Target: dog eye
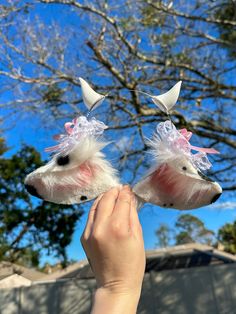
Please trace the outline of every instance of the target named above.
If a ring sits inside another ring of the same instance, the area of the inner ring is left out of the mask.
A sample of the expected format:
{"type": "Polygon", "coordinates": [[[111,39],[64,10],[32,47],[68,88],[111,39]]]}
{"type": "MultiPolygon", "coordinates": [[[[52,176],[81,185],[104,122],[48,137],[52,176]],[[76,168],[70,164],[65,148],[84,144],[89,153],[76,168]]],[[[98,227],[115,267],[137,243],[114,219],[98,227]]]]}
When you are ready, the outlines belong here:
{"type": "Polygon", "coordinates": [[[87,200],[87,196],[82,195],[80,198],[81,201],[83,201],[87,200]]]}
{"type": "Polygon", "coordinates": [[[184,166],[183,168],[182,166],[182,170],[186,171],[187,169],[188,168],[184,166]]]}
{"type": "Polygon", "coordinates": [[[69,164],[70,160],[69,155],[65,155],[67,156],[61,156],[57,158],[57,161],[56,161],[59,166],[63,166],[69,164]]]}

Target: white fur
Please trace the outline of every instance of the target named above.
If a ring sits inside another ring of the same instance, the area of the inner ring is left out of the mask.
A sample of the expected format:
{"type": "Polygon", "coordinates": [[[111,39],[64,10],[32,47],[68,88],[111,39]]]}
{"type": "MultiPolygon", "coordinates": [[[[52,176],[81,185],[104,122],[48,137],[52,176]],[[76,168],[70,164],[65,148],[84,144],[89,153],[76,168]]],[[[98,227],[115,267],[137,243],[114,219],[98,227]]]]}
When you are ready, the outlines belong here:
{"type": "Polygon", "coordinates": [[[149,171],[147,175],[136,184],[133,189],[137,196],[143,200],[143,201],[152,203],[162,207],[169,207],[183,210],[196,208],[209,205],[214,197],[218,194],[222,193],[222,190],[218,183],[212,182],[208,179],[203,179],[200,172],[192,161],[192,155],[190,151],[182,151],[180,147],[173,141],[174,138],[165,134],[171,134],[173,129],[173,136],[179,135],[178,132],[172,124],[169,124],[167,129],[162,129],[162,134],[156,133],[152,139],[147,141],[148,144],[151,149],[150,152],[153,155],[155,164],[149,171]]]}
{"type": "Polygon", "coordinates": [[[107,191],[112,187],[119,185],[119,181],[117,176],[117,172],[105,158],[104,154],[99,151],[107,144],[102,142],[98,142],[94,137],[88,137],[77,144],[73,151],[69,153],[70,163],[64,166],[58,166],[57,161],[58,155],[55,155],[53,159],[44,166],[39,168],[27,176],[25,182],[26,184],[34,186],[40,196],[45,200],[56,203],[67,204],[81,203],[81,196],[87,196],[87,201],[95,198],[100,194],[107,191]]]}
{"type": "Polygon", "coordinates": [[[215,195],[222,193],[222,190],[218,183],[205,180],[199,175],[197,171],[186,158],[177,157],[176,159],[162,164],[163,165],[154,167],[147,176],[138,182],[133,189],[137,196],[146,202],[152,203],[162,207],[174,208],[184,210],[202,207],[210,204],[215,195]],[[155,171],[159,171],[159,175],[157,176],[155,171]],[[182,170],[184,166],[188,170],[182,170]]]}

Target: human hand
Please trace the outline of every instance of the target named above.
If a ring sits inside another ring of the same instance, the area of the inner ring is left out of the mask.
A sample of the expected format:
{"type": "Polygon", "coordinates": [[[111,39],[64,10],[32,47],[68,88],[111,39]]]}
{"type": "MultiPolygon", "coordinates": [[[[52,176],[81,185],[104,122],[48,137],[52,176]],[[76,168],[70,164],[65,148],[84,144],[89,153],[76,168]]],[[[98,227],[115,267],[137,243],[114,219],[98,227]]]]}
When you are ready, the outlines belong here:
{"type": "Polygon", "coordinates": [[[125,186],[112,189],[101,196],[96,200],[90,210],[86,227],[82,236],[81,241],[92,267],[98,286],[95,296],[95,301],[93,309],[93,313],[135,313],[140,295],[142,282],[145,268],[145,253],[141,225],[140,225],[136,208],[137,207],[135,197],[129,186],[125,186]]]}

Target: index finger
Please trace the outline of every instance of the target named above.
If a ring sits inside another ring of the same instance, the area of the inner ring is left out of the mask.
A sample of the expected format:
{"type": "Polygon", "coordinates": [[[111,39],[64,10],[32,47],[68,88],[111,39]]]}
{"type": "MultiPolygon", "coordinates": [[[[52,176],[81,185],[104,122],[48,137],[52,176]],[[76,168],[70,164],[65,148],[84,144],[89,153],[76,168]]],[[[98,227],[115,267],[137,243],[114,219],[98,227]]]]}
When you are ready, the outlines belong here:
{"type": "Polygon", "coordinates": [[[95,210],[94,224],[99,223],[100,223],[109,217],[111,214],[115,205],[117,198],[119,194],[120,187],[115,187],[103,194],[102,198],[99,201],[97,205],[96,212],[95,210]]]}
{"type": "Polygon", "coordinates": [[[88,216],[86,225],[83,233],[81,239],[87,240],[89,237],[91,233],[92,228],[94,221],[95,214],[97,206],[97,205],[102,197],[104,195],[100,195],[94,202],[90,209],[88,216]]]}
{"type": "Polygon", "coordinates": [[[132,199],[132,193],[130,187],[127,185],[128,186],[124,186],[120,191],[115,205],[113,211],[112,215],[113,217],[116,216],[116,220],[118,220],[124,222],[129,222],[130,210],[131,203],[132,199]]]}
{"type": "Polygon", "coordinates": [[[130,227],[131,229],[135,234],[140,233],[141,225],[139,219],[137,208],[137,200],[135,196],[133,196],[132,203],[131,202],[130,217],[130,227]]]}

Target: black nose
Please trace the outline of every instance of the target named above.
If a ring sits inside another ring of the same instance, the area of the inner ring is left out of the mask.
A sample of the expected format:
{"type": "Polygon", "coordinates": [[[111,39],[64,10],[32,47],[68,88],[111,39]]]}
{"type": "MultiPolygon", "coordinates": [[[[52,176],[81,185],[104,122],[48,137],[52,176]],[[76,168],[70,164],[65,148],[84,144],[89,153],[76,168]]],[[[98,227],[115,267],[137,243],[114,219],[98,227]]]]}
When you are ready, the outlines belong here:
{"type": "Polygon", "coordinates": [[[43,199],[38,193],[35,187],[31,185],[27,184],[25,184],[25,187],[28,192],[32,195],[37,197],[41,199],[43,199]]]}
{"type": "Polygon", "coordinates": [[[218,193],[220,194],[216,194],[213,198],[212,197],[211,204],[217,201],[219,197],[220,197],[222,193],[218,193]]]}

